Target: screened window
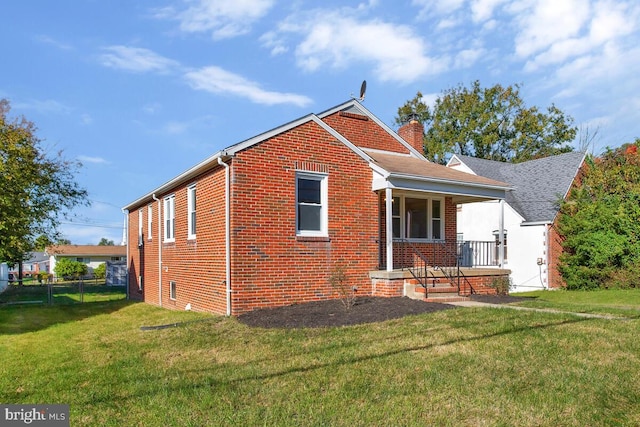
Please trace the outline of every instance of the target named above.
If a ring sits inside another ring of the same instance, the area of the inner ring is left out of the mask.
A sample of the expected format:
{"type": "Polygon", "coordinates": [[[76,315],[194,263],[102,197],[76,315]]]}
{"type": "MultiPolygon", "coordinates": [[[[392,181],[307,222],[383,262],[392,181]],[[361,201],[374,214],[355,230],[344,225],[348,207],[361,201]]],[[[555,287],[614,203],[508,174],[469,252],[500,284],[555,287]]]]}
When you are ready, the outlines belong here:
{"type": "Polygon", "coordinates": [[[188,215],[187,221],[188,223],[188,239],[194,239],[196,236],[196,186],[194,185],[188,188],[187,193],[188,215]]]}
{"type": "Polygon", "coordinates": [[[296,179],[296,204],[297,210],[296,214],[297,234],[300,235],[323,236],[327,235],[327,175],[300,173],[296,179]]]}
{"type": "Polygon", "coordinates": [[[175,195],[168,196],[164,200],[164,239],[165,242],[171,242],[175,240],[175,195]]]}

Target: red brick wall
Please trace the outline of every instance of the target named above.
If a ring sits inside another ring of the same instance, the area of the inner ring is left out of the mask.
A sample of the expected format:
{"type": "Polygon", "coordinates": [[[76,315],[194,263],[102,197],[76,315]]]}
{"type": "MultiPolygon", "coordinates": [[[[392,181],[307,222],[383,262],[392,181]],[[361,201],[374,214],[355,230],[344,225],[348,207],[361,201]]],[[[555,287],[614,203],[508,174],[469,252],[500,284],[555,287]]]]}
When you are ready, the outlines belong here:
{"type": "Polygon", "coordinates": [[[323,118],[324,121],[357,146],[361,148],[368,148],[408,154],[409,150],[373,121],[366,116],[341,112],[339,112],[323,118]]]}
{"type": "Polygon", "coordinates": [[[548,263],[547,267],[548,271],[548,288],[558,288],[565,287],[566,285],[558,269],[560,263],[559,258],[563,251],[562,246],[562,240],[557,231],[556,226],[556,222],[552,225],[547,227],[546,233],[548,237],[548,263]]]}
{"type": "Polygon", "coordinates": [[[158,294],[160,275],[162,282],[162,295],[161,306],[169,308],[184,310],[189,303],[192,310],[213,312],[222,314],[226,313],[224,211],[224,171],[221,166],[176,188],[172,192],[155,195],[161,202],[151,201],[153,208],[153,228],[151,241],[147,235],[147,203],[141,206],[143,217],[144,246],[138,248],[138,209],[129,212],[129,291],[132,298],[139,298],[151,304],[160,305],[158,294]],[[163,198],[171,194],[175,194],[175,242],[163,243],[164,223],[158,237],[158,207],[162,213],[163,198]],[[187,187],[196,184],[197,211],[196,240],[187,240],[187,187]],[[169,299],[170,281],[176,281],[176,300],[169,299]],[[162,268],[160,271],[158,258],[159,244],[162,251],[162,268]],[[143,291],[138,291],[138,277],[142,275],[143,291]]]}
{"type": "Polygon", "coordinates": [[[232,163],[233,177],[232,238],[233,244],[232,279],[233,293],[232,312],[236,314],[261,307],[269,307],[339,297],[328,281],[337,264],[344,266],[349,285],[358,287],[358,294],[369,295],[372,287],[367,273],[377,268],[377,196],[371,189],[371,171],[367,163],[313,122],[309,122],[237,154],[232,163]],[[328,239],[296,237],[295,206],[296,170],[320,171],[328,174],[328,239]]]}

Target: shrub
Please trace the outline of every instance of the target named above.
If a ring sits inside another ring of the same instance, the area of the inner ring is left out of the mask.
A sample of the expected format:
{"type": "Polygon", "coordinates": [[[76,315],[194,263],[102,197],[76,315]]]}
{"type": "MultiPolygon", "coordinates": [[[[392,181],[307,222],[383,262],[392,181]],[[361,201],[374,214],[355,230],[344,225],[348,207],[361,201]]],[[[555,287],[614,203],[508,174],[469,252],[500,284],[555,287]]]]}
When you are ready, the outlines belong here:
{"type": "Polygon", "coordinates": [[[351,286],[348,282],[348,278],[346,274],[344,265],[340,263],[336,263],[333,267],[329,281],[331,285],[338,293],[342,303],[346,310],[349,310],[355,304],[357,288],[355,286],[351,286]]]}
{"type": "Polygon", "coordinates": [[[493,280],[490,286],[495,289],[498,295],[508,295],[512,286],[510,277],[498,277],[493,280]]]}
{"type": "Polygon", "coordinates": [[[61,258],[56,264],[54,271],[58,277],[69,278],[78,278],[87,274],[88,270],[87,265],[83,263],[78,261],[74,261],[66,258],[61,258]]]}
{"type": "Polygon", "coordinates": [[[96,279],[105,279],[106,275],[106,263],[103,263],[93,269],[93,274],[96,279]]]}

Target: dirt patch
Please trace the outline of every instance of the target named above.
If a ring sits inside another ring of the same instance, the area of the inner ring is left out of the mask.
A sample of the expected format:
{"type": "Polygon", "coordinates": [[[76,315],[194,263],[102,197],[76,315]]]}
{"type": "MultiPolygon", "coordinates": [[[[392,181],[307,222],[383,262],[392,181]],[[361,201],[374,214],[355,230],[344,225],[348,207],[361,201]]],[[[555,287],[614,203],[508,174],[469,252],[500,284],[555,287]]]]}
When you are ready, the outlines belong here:
{"type": "MultiPolygon", "coordinates": [[[[418,314],[459,308],[453,305],[437,303],[429,303],[404,297],[387,298],[377,297],[361,297],[356,299],[355,305],[347,311],[340,300],[331,300],[312,302],[274,308],[258,309],[238,316],[239,321],[252,327],[271,328],[311,328],[344,326],[378,322],[418,314]]],[[[509,296],[493,296],[473,295],[471,300],[496,304],[510,303],[526,299],[509,296]]]]}

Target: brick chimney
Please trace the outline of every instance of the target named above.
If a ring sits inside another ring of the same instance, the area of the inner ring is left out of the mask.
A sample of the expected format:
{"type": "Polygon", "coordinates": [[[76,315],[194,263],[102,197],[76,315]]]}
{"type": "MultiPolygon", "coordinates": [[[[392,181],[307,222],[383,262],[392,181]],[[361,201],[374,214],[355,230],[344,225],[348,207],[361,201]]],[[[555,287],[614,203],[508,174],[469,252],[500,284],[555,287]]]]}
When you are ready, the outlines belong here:
{"type": "Polygon", "coordinates": [[[412,118],[409,122],[401,126],[398,130],[398,135],[402,138],[423,155],[424,152],[423,140],[424,134],[424,129],[423,125],[419,121],[414,118],[412,118]]]}

